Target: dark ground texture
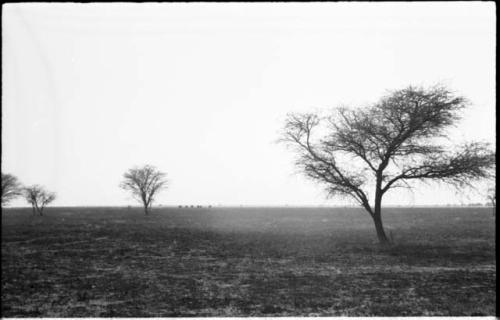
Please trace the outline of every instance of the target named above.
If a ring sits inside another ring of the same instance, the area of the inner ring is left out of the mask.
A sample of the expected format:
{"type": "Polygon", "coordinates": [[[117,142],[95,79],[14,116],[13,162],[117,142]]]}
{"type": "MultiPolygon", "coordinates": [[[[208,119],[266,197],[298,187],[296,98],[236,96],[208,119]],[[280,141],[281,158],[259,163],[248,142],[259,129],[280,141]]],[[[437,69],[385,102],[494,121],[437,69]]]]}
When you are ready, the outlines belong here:
{"type": "Polygon", "coordinates": [[[44,217],[31,216],[31,209],[2,209],[2,317],[82,317],[267,316],[449,316],[496,315],[495,219],[490,208],[387,208],[383,214],[385,225],[395,244],[387,248],[378,247],[371,218],[359,208],[209,208],[200,209],[158,208],[146,217],[139,208],[48,208],[44,217]]]}

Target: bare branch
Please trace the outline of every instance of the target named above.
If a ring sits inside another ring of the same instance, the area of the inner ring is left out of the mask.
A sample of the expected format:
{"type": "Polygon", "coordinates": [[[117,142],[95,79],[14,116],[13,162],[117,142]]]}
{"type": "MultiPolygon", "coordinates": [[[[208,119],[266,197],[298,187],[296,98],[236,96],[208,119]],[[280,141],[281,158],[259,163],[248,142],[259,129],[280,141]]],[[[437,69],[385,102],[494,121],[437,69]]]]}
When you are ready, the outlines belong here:
{"type": "Polygon", "coordinates": [[[496,156],[494,152],[490,151],[487,144],[479,143],[470,143],[460,147],[459,151],[451,154],[440,154],[440,157],[434,156],[429,156],[419,164],[403,169],[401,173],[389,180],[382,190],[384,193],[390,189],[394,183],[400,180],[431,179],[442,181],[446,183],[458,185],[466,185],[474,181],[491,177],[493,168],[495,167],[496,160],[496,156]]]}
{"type": "MultiPolygon", "coordinates": [[[[314,146],[311,141],[312,135],[312,130],[318,125],[320,120],[317,115],[309,114],[295,114],[289,116],[286,123],[283,141],[298,146],[300,155],[297,160],[296,164],[304,170],[307,176],[315,180],[326,182],[328,185],[327,190],[329,194],[340,194],[347,195],[352,197],[366,208],[370,208],[366,194],[359,188],[364,182],[364,175],[349,173],[340,169],[331,153],[325,152],[314,146]]],[[[328,150],[323,140],[322,150],[328,150]]]]}

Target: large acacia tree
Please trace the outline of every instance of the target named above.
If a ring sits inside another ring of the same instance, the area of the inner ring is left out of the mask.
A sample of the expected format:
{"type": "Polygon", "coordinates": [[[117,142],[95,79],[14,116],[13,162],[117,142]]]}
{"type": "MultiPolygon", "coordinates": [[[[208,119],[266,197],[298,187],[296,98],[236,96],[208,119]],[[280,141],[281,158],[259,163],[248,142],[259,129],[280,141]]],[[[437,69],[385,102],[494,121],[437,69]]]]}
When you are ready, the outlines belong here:
{"type": "Polygon", "coordinates": [[[460,118],[460,112],[467,104],[466,99],[454,94],[444,87],[437,86],[429,88],[411,87],[391,92],[376,103],[365,108],[350,109],[343,107],[333,109],[332,113],[322,117],[317,113],[289,114],[286,120],[281,140],[296,150],[297,156],[296,165],[310,178],[324,185],[329,195],[339,195],[353,198],[365,209],[373,219],[380,244],[388,244],[388,239],[384,231],[382,220],[382,199],[390,189],[400,187],[411,188],[414,181],[439,181],[461,187],[468,186],[473,182],[490,176],[495,165],[495,152],[491,151],[486,143],[473,142],[451,147],[447,142],[447,129],[453,126],[460,118]]]}
{"type": "Polygon", "coordinates": [[[167,183],[166,174],[160,171],[153,166],[149,165],[144,165],[146,166],[132,168],[125,172],[123,176],[124,179],[119,186],[123,189],[131,192],[134,198],[143,204],[145,213],[147,215],[158,192],[167,187],[167,183]]]}

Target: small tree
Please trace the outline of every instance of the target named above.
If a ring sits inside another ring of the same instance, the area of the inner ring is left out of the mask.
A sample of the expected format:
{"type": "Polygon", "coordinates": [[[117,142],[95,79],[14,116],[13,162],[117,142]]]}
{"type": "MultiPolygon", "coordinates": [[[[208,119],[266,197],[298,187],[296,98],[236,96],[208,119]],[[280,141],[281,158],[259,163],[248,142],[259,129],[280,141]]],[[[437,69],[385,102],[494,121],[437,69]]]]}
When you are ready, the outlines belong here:
{"type": "Polygon", "coordinates": [[[43,215],[43,211],[46,205],[50,203],[56,199],[56,194],[48,191],[43,187],[39,185],[35,185],[24,188],[24,195],[28,203],[32,205],[33,214],[35,215],[37,211],[41,217],[43,215]]]}
{"type": "Polygon", "coordinates": [[[22,195],[22,186],[18,179],[14,175],[1,173],[1,203],[2,207],[9,204],[12,200],[21,195],[22,195]]]}
{"type": "Polygon", "coordinates": [[[488,193],[487,197],[489,201],[493,208],[493,214],[495,214],[496,210],[496,187],[492,187],[488,189],[488,193]]]}
{"type": "Polygon", "coordinates": [[[389,243],[382,224],[382,198],[390,190],[397,187],[411,188],[410,182],[419,180],[445,182],[461,187],[466,186],[477,180],[489,177],[495,165],[495,153],[489,150],[487,145],[475,142],[462,145],[455,150],[438,143],[440,138],[446,137],[445,129],[455,124],[460,119],[458,112],[467,105],[463,97],[456,96],[445,88],[436,86],[428,89],[409,87],[405,89],[392,92],[373,105],[363,109],[336,108],[331,115],[324,117],[314,113],[298,114],[289,114],[284,127],[282,141],[295,148],[298,155],[296,165],[310,178],[324,185],[329,195],[338,195],[352,197],[365,209],[373,219],[378,239],[381,244],[389,243]],[[321,138],[317,137],[318,129],[324,129],[321,138]],[[373,200],[370,200],[369,188],[373,188],[373,200]]]}
{"type": "Polygon", "coordinates": [[[121,188],[132,193],[132,195],[135,199],[143,204],[145,214],[148,214],[150,208],[151,208],[156,196],[158,192],[167,187],[166,174],[160,171],[153,166],[149,165],[146,165],[140,168],[136,167],[128,170],[123,176],[124,179],[120,185],[121,188]]]}

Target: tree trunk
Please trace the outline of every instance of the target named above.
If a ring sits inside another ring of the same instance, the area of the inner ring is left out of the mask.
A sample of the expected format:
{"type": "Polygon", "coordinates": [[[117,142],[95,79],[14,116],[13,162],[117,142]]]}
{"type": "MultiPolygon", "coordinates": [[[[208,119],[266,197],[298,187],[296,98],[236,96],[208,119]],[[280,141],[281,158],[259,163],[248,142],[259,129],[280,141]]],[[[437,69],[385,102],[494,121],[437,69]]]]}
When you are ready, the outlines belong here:
{"type": "Polygon", "coordinates": [[[141,196],[144,208],[144,211],[145,215],[148,215],[149,211],[148,213],[148,204],[146,195],[143,193],[142,192],[141,196]]]}
{"type": "Polygon", "coordinates": [[[377,180],[375,198],[375,206],[373,214],[373,218],[379,243],[379,244],[384,245],[390,244],[385,232],[383,226],[381,215],[381,206],[382,198],[383,194],[381,189],[382,179],[381,173],[377,173],[377,180]]]}
{"type": "Polygon", "coordinates": [[[378,214],[374,214],[373,218],[376,230],[377,235],[379,242],[381,245],[385,245],[389,244],[389,241],[386,235],[384,230],[382,221],[381,217],[380,212],[378,214]]]}
{"type": "Polygon", "coordinates": [[[36,212],[35,207],[32,203],[32,209],[33,215],[36,215],[36,212]]]}

